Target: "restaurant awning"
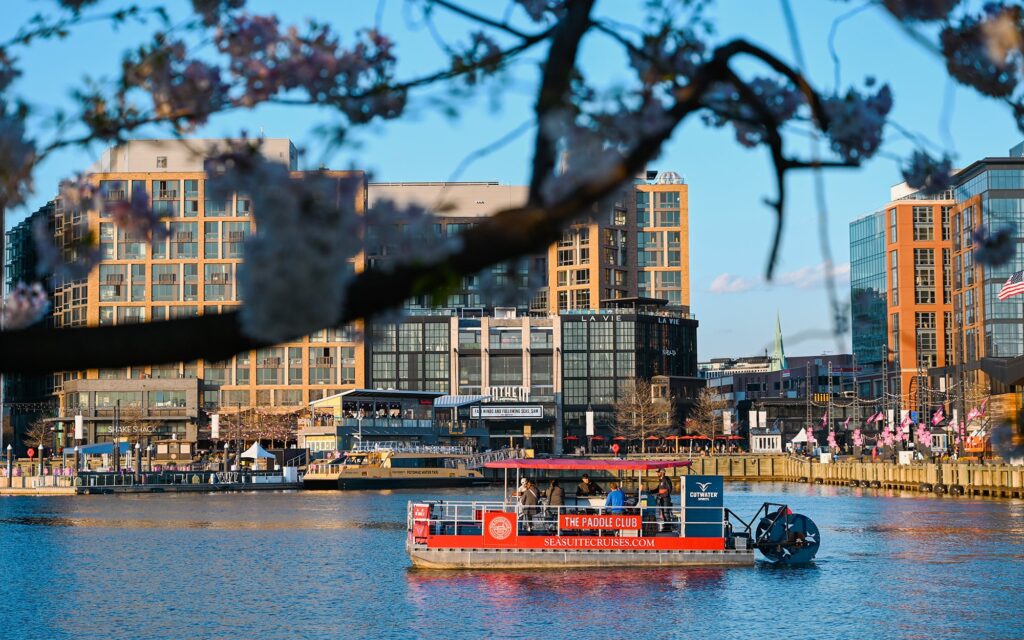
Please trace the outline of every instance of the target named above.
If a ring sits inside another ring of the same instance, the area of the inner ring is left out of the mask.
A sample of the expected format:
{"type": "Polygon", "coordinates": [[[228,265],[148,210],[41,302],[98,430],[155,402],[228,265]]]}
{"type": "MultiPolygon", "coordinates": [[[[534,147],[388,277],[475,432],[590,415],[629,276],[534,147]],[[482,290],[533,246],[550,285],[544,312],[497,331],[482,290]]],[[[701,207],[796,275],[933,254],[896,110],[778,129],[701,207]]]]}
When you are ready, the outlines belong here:
{"type": "MultiPolygon", "coordinates": [[[[83,455],[101,455],[105,454],[109,455],[113,453],[113,443],[107,442],[87,445],[79,446],[79,453],[83,455]]],[[[124,454],[132,448],[131,443],[125,442],[121,442],[119,445],[120,454],[124,454]]],[[[69,447],[65,447],[65,452],[69,454],[73,453],[73,448],[69,447]]]]}
{"type": "Polygon", "coordinates": [[[685,467],[690,466],[691,462],[687,460],[663,461],[637,460],[601,460],[579,459],[509,459],[487,462],[484,466],[488,468],[499,469],[571,470],[639,471],[685,467]]]}
{"type": "Polygon", "coordinates": [[[483,402],[490,399],[490,395],[445,395],[434,399],[434,408],[456,408],[466,406],[483,402]]]}

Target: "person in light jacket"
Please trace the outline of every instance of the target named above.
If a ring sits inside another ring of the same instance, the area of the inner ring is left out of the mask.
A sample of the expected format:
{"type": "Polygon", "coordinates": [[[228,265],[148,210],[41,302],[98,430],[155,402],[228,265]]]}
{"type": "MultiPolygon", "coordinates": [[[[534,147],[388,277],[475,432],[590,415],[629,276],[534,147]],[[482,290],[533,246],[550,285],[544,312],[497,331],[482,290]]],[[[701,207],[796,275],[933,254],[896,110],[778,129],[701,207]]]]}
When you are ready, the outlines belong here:
{"type": "Polygon", "coordinates": [[[539,494],[536,486],[533,482],[528,480],[519,497],[519,502],[526,525],[526,531],[533,531],[533,522],[534,516],[539,512],[539,494]]]}

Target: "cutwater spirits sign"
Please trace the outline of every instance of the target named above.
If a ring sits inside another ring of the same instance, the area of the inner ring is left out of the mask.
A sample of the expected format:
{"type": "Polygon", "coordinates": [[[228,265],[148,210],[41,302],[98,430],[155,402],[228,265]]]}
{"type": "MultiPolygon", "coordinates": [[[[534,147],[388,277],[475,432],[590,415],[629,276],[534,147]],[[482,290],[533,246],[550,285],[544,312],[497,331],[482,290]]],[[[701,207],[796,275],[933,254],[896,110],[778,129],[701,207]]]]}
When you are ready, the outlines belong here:
{"type": "Polygon", "coordinates": [[[724,499],[724,479],[720,476],[702,476],[688,475],[682,477],[681,488],[682,492],[683,520],[685,524],[684,537],[723,537],[724,499]]]}

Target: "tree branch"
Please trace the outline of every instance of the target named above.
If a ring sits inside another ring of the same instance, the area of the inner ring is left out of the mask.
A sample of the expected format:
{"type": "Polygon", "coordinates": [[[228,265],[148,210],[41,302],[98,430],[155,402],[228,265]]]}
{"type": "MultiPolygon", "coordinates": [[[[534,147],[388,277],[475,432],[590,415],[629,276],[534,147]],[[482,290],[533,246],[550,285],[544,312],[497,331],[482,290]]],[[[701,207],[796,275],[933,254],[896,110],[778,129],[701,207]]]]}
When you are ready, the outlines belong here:
{"type": "Polygon", "coordinates": [[[531,204],[537,205],[542,202],[542,188],[544,181],[550,178],[555,166],[555,141],[551,139],[544,122],[546,116],[566,105],[573,71],[581,39],[591,24],[589,16],[595,0],[570,0],[567,14],[556,26],[548,56],[543,71],[543,76],[536,106],[537,130],[532,171],[528,199],[531,204]]]}
{"type": "MultiPolygon", "coordinates": [[[[369,271],[358,274],[348,287],[345,305],[339,323],[346,323],[397,307],[415,293],[431,290],[455,277],[474,274],[490,266],[539,251],[558,239],[561,229],[589,207],[613,193],[655,156],[683,119],[702,108],[704,95],[715,83],[729,80],[728,63],[733,56],[748,51],[749,44],[737,39],[718,48],[709,61],[695,73],[690,83],[675,92],[676,103],[667,111],[667,126],[646,133],[608,174],[583,183],[561,199],[546,206],[531,205],[502,211],[463,234],[463,249],[433,263],[396,266],[392,271],[369,271]]],[[[0,333],[0,371],[34,373],[166,363],[201,359],[220,361],[242,352],[270,345],[245,336],[240,330],[237,312],[128,325],[56,329],[40,327],[0,333]]]]}

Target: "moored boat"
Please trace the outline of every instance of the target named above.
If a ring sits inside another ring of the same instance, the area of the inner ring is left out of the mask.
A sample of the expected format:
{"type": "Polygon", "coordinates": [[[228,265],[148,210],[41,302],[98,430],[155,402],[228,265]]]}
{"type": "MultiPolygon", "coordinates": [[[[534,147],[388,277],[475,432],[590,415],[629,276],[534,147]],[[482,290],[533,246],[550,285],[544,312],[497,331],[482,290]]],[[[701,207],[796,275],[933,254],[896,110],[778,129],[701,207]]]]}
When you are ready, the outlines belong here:
{"type": "Polygon", "coordinates": [[[303,480],[305,488],[356,489],[385,489],[463,487],[489,484],[479,468],[483,463],[481,456],[461,447],[418,445],[384,442],[359,446],[333,460],[311,464],[303,480]]]}
{"type": "Polygon", "coordinates": [[[505,492],[503,501],[432,501],[408,503],[407,550],[415,567],[435,569],[473,569],[677,566],[753,566],[756,548],[770,561],[791,564],[811,562],[819,546],[818,530],[810,519],[792,512],[787,505],[765,503],[750,520],[745,520],[724,506],[724,482],[721,476],[681,475],[678,493],[673,486],[672,506],[656,505],[653,495],[644,494],[644,475],[652,471],[688,467],[690,461],[598,460],[573,459],[515,459],[489,462],[485,467],[505,470],[505,492]],[[514,470],[516,487],[524,470],[534,474],[546,471],[599,471],[635,475],[637,488],[620,504],[606,505],[604,496],[568,496],[563,505],[521,504],[509,497],[509,472],[514,470]]]}

